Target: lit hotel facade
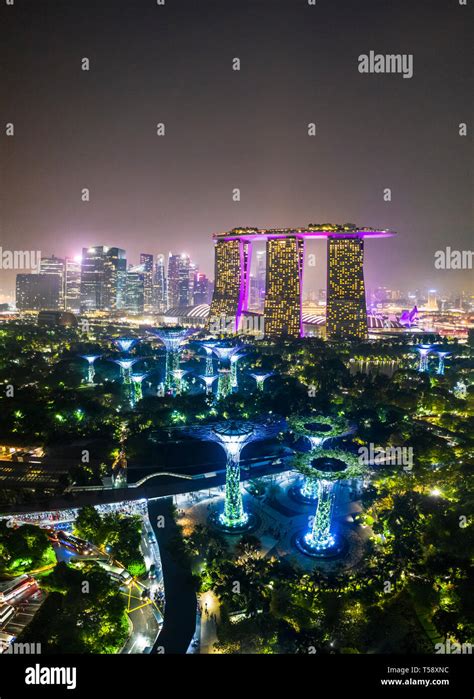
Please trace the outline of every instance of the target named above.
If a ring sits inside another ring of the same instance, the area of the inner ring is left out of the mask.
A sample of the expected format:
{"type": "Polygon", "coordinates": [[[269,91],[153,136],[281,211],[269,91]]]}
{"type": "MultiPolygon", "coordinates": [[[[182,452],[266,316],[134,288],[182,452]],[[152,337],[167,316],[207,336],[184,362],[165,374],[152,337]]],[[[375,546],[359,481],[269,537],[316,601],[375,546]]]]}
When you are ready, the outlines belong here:
{"type": "Polygon", "coordinates": [[[266,287],[264,303],[264,332],[268,337],[302,337],[302,299],[305,241],[309,238],[327,239],[327,323],[326,334],[329,339],[365,339],[367,335],[367,323],[364,278],[364,238],[385,238],[395,235],[393,231],[357,227],[352,224],[337,225],[331,224],[311,224],[305,228],[291,229],[272,229],[238,228],[228,232],[215,235],[215,289],[209,316],[209,326],[217,328],[224,317],[227,328],[230,318],[235,330],[239,329],[242,315],[248,310],[248,299],[252,245],[254,241],[266,241],[266,287]]]}

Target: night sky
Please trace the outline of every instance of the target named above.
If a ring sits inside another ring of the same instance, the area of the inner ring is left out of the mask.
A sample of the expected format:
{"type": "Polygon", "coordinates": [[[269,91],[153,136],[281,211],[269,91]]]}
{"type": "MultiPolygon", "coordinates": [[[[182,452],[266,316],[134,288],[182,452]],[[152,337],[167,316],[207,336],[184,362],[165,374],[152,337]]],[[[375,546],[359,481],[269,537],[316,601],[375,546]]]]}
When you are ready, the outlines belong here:
{"type": "MultiPolygon", "coordinates": [[[[461,250],[472,248],[470,135],[459,137],[458,123],[470,121],[469,24],[472,11],[453,0],[317,0],[314,8],[305,0],[167,0],[164,8],[152,0],[17,0],[11,8],[2,0],[0,19],[2,79],[0,101],[1,222],[0,245],[5,249],[41,249],[44,255],[78,255],[83,245],[106,244],[126,248],[130,262],[137,262],[139,252],[188,252],[205,272],[213,276],[212,233],[246,225],[262,227],[301,226],[311,222],[346,222],[398,230],[399,238],[366,243],[366,274],[368,285],[384,284],[397,288],[468,289],[472,271],[438,271],[433,267],[434,252],[447,246],[461,250]],[[372,50],[381,53],[412,53],[415,76],[359,74],[357,57],[372,50]],[[14,122],[15,137],[5,137],[5,123],[14,122]],[[90,188],[91,202],[81,202],[81,188],[90,188]],[[317,136],[308,137],[307,123],[316,122],[317,136]],[[156,136],[156,123],[165,123],[166,136],[156,136]],[[90,72],[81,71],[81,58],[90,58],[90,72]],[[383,202],[383,188],[392,189],[392,202],[383,202]],[[232,189],[241,188],[241,202],[232,202],[232,189]],[[240,57],[241,71],[232,71],[232,58],[240,57]]],[[[323,264],[307,273],[307,284],[317,290],[325,284],[323,264]]],[[[14,274],[0,271],[0,289],[13,289],[14,274]]],[[[324,261],[324,243],[307,244],[324,261]]]]}

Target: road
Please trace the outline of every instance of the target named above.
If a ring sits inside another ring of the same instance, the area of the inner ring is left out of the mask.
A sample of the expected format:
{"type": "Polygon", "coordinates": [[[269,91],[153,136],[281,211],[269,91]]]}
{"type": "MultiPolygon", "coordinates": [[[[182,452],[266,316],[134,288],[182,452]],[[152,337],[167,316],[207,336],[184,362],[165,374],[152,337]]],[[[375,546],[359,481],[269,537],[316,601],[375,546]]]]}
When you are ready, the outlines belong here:
{"type": "Polygon", "coordinates": [[[164,613],[164,621],[163,628],[152,651],[168,654],[185,654],[193,637],[196,624],[197,599],[191,578],[191,571],[186,562],[178,558],[173,554],[174,540],[179,534],[179,530],[173,518],[172,501],[170,497],[157,500],[149,501],[148,506],[149,517],[159,546],[163,570],[164,586],[166,603],[164,613]],[[164,517],[164,527],[157,526],[158,517],[164,517]]]}

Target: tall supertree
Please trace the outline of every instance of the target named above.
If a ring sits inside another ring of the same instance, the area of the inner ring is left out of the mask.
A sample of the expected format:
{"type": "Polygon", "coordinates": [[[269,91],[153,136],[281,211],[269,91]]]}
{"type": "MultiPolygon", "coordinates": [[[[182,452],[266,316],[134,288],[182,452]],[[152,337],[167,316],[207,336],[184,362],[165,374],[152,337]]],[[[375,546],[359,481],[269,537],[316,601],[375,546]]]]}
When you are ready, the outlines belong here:
{"type": "Polygon", "coordinates": [[[147,371],[142,373],[135,373],[131,374],[131,379],[133,383],[133,389],[131,392],[130,402],[132,407],[134,407],[138,401],[142,399],[143,395],[143,381],[149,373],[147,371]]]}
{"type": "Polygon", "coordinates": [[[213,347],[217,344],[218,340],[210,340],[202,343],[201,345],[204,349],[206,353],[206,360],[205,375],[210,376],[214,374],[213,361],[213,347]]]}
{"type": "Polygon", "coordinates": [[[445,373],[445,358],[450,355],[450,353],[446,351],[437,351],[436,354],[437,354],[439,359],[438,363],[437,374],[440,375],[444,375],[445,373]]]}
{"type": "Polygon", "coordinates": [[[159,338],[164,345],[166,350],[165,371],[165,377],[164,384],[166,392],[175,393],[177,388],[176,384],[177,380],[175,377],[174,372],[178,371],[180,367],[180,350],[192,330],[186,328],[174,327],[165,327],[155,329],[152,331],[155,336],[159,338]]]}
{"type": "Polygon", "coordinates": [[[255,373],[250,373],[250,375],[256,382],[257,390],[263,391],[264,381],[265,383],[266,379],[273,375],[273,372],[253,372],[255,373]]]}
{"type": "Polygon", "coordinates": [[[217,400],[224,398],[232,392],[232,375],[231,360],[233,356],[238,354],[241,348],[236,346],[214,346],[213,351],[219,359],[217,400]]]}
{"type": "Polygon", "coordinates": [[[316,511],[309,529],[305,531],[297,538],[296,543],[299,549],[307,555],[318,557],[333,556],[341,551],[341,541],[334,530],[333,521],[333,509],[336,486],[340,481],[361,477],[364,473],[366,468],[358,457],[345,451],[338,449],[329,450],[318,447],[306,453],[297,455],[295,463],[296,469],[308,478],[314,479],[318,483],[317,502],[316,511]]]}
{"type": "Polygon", "coordinates": [[[279,423],[259,423],[248,421],[227,421],[211,425],[197,426],[187,431],[194,436],[215,441],[222,446],[227,456],[226,467],[225,502],[223,510],[216,519],[215,524],[230,533],[239,533],[255,524],[255,518],[244,510],[240,485],[240,455],[243,447],[253,441],[270,437],[276,434],[279,428],[279,423]]]}
{"type": "Polygon", "coordinates": [[[233,389],[238,387],[238,378],[237,369],[238,361],[244,356],[244,352],[236,352],[230,356],[231,378],[231,386],[233,389]]]}
{"type": "Polygon", "coordinates": [[[186,385],[183,379],[186,374],[189,373],[189,370],[179,369],[175,369],[172,373],[174,381],[174,390],[176,395],[184,393],[186,389],[186,385]]]}
{"type": "Polygon", "coordinates": [[[206,394],[212,394],[212,385],[217,378],[218,378],[217,375],[212,376],[204,375],[199,375],[199,378],[204,382],[205,386],[205,390],[206,394]]]}
{"type": "Polygon", "coordinates": [[[132,380],[131,377],[131,370],[135,363],[137,363],[141,359],[136,357],[128,358],[110,359],[120,367],[121,372],[121,376],[124,384],[130,384],[132,380]]]}
{"type": "Polygon", "coordinates": [[[416,349],[419,354],[419,358],[418,371],[422,373],[428,371],[428,356],[432,348],[431,345],[419,345],[416,349]]]}
{"type": "Polygon", "coordinates": [[[88,376],[87,383],[90,385],[94,384],[95,372],[94,362],[101,356],[99,355],[79,355],[88,362],[88,376]]]}
{"type": "MultiPolygon", "coordinates": [[[[310,414],[305,416],[293,416],[288,419],[288,424],[291,430],[299,437],[305,437],[309,443],[311,450],[322,446],[327,440],[347,433],[349,427],[347,422],[342,418],[337,418],[314,414],[310,414]]],[[[292,488],[291,493],[299,499],[308,502],[315,502],[318,497],[318,483],[316,479],[308,476],[304,480],[303,485],[299,488],[292,488]]]]}
{"type": "Polygon", "coordinates": [[[121,337],[114,340],[118,347],[121,352],[126,353],[130,351],[135,345],[138,341],[138,339],[134,338],[125,337],[121,337]]]}

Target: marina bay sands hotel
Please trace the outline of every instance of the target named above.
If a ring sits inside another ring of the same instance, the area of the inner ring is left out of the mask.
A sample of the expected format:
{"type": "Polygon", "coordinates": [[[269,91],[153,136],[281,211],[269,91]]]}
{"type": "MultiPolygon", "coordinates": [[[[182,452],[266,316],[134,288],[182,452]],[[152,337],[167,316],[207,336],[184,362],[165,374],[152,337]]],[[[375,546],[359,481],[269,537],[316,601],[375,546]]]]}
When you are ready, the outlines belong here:
{"type": "Polygon", "coordinates": [[[297,338],[303,336],[302,313],[302,297],[305,244],[307,238],[327,239],[327,289],[326,338],[361,339],[367,338],[367,320],[363,264],[364,260],[364,242],[366,238],[386,238],[396,234],[392,231],[357,227],[353,224],[336,225],[332,224],[309,224],[306,228],[281,229],[236,228],[228,232],[215,234],[215,288],[209,315],[209,323],[215,322],[220,318],[233,319],[236,332],[241,326],[241,320],[248,310],[252,245],[254,241],[266,241],[266,287],[264,303],[264,331],[266,336],[297,338]]]}

